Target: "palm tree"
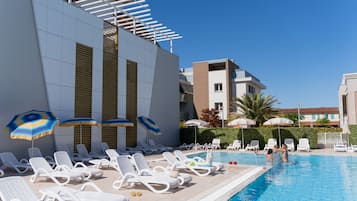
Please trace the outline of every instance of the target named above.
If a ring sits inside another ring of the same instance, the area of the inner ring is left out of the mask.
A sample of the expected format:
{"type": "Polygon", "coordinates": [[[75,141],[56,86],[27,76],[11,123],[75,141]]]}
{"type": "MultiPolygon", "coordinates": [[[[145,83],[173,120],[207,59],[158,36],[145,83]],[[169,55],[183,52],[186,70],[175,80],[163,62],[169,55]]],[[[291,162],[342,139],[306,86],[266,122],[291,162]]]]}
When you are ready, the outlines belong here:
{"type": "Polygon", "coordinates": [[[256,121],[258,126],[259,125],[263,124],[262,123],[275,115],[278,111],[272,108],[274,107],[272,107],[276,102],[277,104],[277,99],[273,96],[269,95],[265,96],[264,97],[262,93],[257,93],[259,94],[246,94],[239,98],[236,98],[236,102],[235,105],[246,118],[252,119],[256,121]]]}

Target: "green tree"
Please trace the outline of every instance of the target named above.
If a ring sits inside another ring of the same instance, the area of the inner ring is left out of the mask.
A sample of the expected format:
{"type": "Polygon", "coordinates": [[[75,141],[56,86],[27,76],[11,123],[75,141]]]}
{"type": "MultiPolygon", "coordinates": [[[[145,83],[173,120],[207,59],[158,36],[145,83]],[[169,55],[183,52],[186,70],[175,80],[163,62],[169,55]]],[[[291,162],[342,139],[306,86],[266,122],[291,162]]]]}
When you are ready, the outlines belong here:
{"type": "Polygon", "coordinates": [[[219,116],[218,117],[219,111],[214,109],[210,109],[206,108],[201,111],[201,115],[200,119],[209,123],[210,127],[220,127],[221,123],[219,116]]]}
{"type": "MultiPolygon", "coordinates": [[[[297,113],[287,113],[289,114],[284,114],[281,116],[289,119],[293,121],[295,126],[298,125],[298,119],[299,117],[297,113]]],[[[304,116],[302,115],[300,115],[300,120],[303,120],[304,118],[304,116]]]]}
{"type": "Polygon", "coordinates": [[[259,94],[246,94],[239,98],[237,98],[235,103],[239,111],[247,118],[255,120],[257,123],[257,125],[262,125],[262,123],[277,114],[277,110],[273,109],[273,105],[277,103],[277,99],[274,96],[270,95],[265,96],[261,93],[257,93],[259,94]]]}
{"type": "Polygon", "coordinates": [[[316,120],[316,123],[321,126],[325,126],[329,124],[330,122],[331,121],[327,118],[322,118],[324,119],[320,119],[316,120]]]}

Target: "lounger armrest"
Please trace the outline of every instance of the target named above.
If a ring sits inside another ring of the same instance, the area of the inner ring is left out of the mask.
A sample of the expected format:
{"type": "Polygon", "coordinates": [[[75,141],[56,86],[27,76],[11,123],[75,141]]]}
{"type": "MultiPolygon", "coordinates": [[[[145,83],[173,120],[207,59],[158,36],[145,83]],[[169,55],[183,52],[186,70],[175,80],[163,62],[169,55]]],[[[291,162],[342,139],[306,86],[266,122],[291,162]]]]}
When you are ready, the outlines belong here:
{"type": "Polygon", "coordinates": [[[202,162],[206,161],[202,158],[197,156],[192,158],[194,159],[193,160],[197,161],[198,162],[202,162]]]}
{"type": "Polygon", "coordinates": [[[156,172],[167,172],[168,170],[169,169],[162,167],[164,166],[155,166],[154,168],[153,166],[153,171],[156,172]],[[161,170],[163,171],[158,171],[161,170]]]}
{"type": "Polygon", "coordinates": [[[88,187],[92,187],[95,191],[99,192],[103,192],[95,183],[91,182],[86,182],[88,183],[84,183],[80,189],[82,191],[83,191],[88,187]]]}
{"type": "Polygon", "coordinates": [[[86,166],[83,162],[76,162],[74,166],[74,168],[81,167],[87,168],[87,164],[86,166]]]}
{"type": "Polygon", "coordinates": [[[51,162],[55,162],[53,158],[50,156],[45,156],[45,158],[46,160],[51,162]]]}
{"type": "Polygon", "coordinates": [[[37,174],[42,174],[40,173],[48,174],[49,173],[46,169],[42,168],[40,168],[37,170],[37,174]]]}
{"type": "Polygon", "coordinates": [[[148,175],[152,175],[152,172],[148,169],[141,169],[138,173],[139,176],[142,176],[147,174],[148,175]]]}
{"type": "Polygon", "coordinates": [[[57,165],[55,169],[53,170],[58,171],[70,171],[70,168],[68,166],[64,165],[57,165]]]}
{"type": "Polygon", "coordinates": [[[24,158],[22,159],[18,162],[25,164],[29,164],[29,161],[26,159],[24,158]]]}

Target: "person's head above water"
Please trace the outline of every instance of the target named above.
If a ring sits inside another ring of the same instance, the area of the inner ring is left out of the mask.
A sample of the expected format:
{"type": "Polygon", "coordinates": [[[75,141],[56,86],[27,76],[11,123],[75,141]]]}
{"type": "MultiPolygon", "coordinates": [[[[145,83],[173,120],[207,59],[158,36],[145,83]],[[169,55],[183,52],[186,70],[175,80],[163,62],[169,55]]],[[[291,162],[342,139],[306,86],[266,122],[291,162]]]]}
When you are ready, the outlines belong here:
{"type": "Polygon", "coordinates": [[[267,154],[272,154],[273,152],[273,150],[272,149],[268,149],[267,154]]]}

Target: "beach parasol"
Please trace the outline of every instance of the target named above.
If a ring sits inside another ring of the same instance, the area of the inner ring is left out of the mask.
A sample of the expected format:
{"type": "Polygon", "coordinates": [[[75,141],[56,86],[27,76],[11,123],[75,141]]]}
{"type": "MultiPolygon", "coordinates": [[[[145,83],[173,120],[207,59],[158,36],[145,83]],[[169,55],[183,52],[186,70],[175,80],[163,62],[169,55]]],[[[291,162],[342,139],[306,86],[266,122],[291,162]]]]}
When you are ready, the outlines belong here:
{"type": "Polygon", "coordinates": [[[195,137],[194,141],[195,145],[195,149],[197,150],[197,145],[196,147],[197,139],[197,134],[196,129],[197,127],[200,128],[208,126],[208,123],[202,120],[196,119],[192,119],[187,121],[184,123],[186,126],[191,126],[195,127],[195,137]]]}
{"type": "Polygon", "coordinates": [[[20,139],[25,140],[32,141],[32,149],[34,146],[34,140],[41,138],[45,136],[53,134],[54,129],[58,122],[57,118],[50,112],[46,111],[32,110],[27,112],[15,115],[12,119],[6,126],[6,128],[10,135],[10,139],[20,139]]]}
{"type": "Polygon", "coordinates": [[[98,124],[99,123],[95,120],[91,118],[85,117],[77,117],[69,119],[68,119],[61,122],[60,126],[64,127],[79,126],[80,126],[80,144],[82,144],[82,127],[83,125],[92,126],[97,126],[98,124]]]}
{"type": "Polygon", "coordinates": [[[263,125],[277,125],[278,127],[279,143],[280,148],[281,146],[281,141],[280,126],[285,125],[289,125],[293,124],[293,121],[287,118],[277,117],[276,118],[272,118],[263,123],[263,125]]]}
{"type": "Polygon", "coordinates": [[[244,135],[242,126],[255,125],[256,125],[256,121],[246,118],[238,118],[233,120],[228,123],[228,126],[237,126],[237,125],[241,127],[242,133],[242,148],[244,148],[244,135]]]}

